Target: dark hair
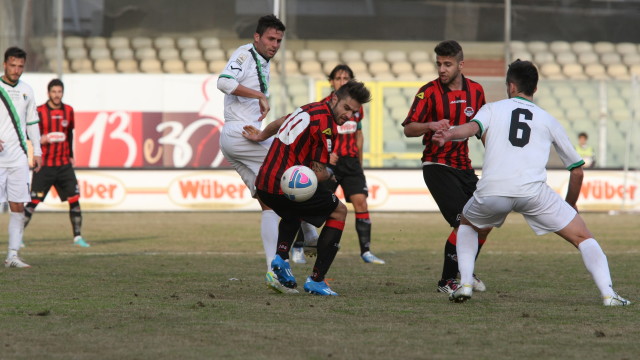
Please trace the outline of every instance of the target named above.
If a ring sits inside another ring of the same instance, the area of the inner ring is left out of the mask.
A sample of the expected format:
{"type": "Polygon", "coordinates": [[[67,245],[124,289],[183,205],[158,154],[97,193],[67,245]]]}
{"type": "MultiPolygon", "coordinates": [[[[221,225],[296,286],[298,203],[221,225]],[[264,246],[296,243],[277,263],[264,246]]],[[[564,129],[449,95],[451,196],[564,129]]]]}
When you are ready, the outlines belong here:
{"type": "Polygon", "coordinates": [[[265,31],[269,28],[273,28],[279,31],[285,32],[285,25],[274,15],[265,15],[260,18],[255,32],[259,34],[259,35],[263,35],[265,31]]]}
{"type": "Polygon", "coordinates": [[[60,86],[64,91],[64,86],[62,81],[59,79],[53,79],[48,83],[47,90],[50,91],[52,87],[56,86],[60,86]]]}
{"type": "Polygon", "coordinates": [[[464,61],[464,56],[463,51],[461,45],[457,41],[453,40],[446,40],[439,43],[434,49],[436,55],[440,56],[451,57],[455,57],[459,61],[464,61]]]}
{"type": "Polygon", "coordinates": [[[588,139],[588,134],[585,132],[580,132],[578,135],[578,137],[586,137],[584,138],[588,139]]]}
{"type": "Polygon", "coordinates": [[[337,96],[338,100],[343,99],[348,96],[357,101],[358,103],[363,104],[367,103],[371,101],[371,95],[369,90],[365,87],[363,83],[354,80],[350,80],[334,93],[337,96]]]}
{"type": "Polygon", "coordinates": [[[355,78],[354,74],[352,70],[348,65],[344,64],[340,64],[335,66],[328,76],[328,80],[333,80],[337,74],[338,72],[343,71],[347,73],[350,76],[351,80],[355,78]]]}
{"type": "Polygon", "coordinates": [[[20,48],[16,47],[10,47],[5,51],[4,58],[4,62],[5,62],[10,58],[8,57],[13,57],[26,60],[27,55],[25,51],[20,48]]]}
{"type": "Polygon", "coordinates": [[[533,63],[529,61],[523,61],[518,59],[509,65],[506,77],[506,82],[515,84],[518,91],[523,93],[528,96],[532,96],[536,89],[538,81],[538,73],[537,69],[533,63]]]}

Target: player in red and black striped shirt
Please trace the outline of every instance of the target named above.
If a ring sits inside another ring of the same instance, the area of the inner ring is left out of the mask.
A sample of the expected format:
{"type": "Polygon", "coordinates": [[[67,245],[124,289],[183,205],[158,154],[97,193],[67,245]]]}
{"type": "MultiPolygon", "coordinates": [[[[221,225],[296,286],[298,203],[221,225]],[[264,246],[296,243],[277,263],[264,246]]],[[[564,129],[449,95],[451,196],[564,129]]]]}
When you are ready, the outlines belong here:
{"type": "MultiPolygon", "coordinates": [[[[377,257],[370,251],[371,233],[371,222],[367,204],[368,190],[366,180],[362,166],[364,137],[362,131],[362,121],[364,117],[364,110],[362,106],[349,121],[337,127],[337,135],[334,150],[331,155],[331,166],[333,170],[338,184],[342,187],[346,201],[352,203],[355,211],[355,225],[361,253],[361,257],[366,263],[385,264],[385,261],[377,257]]],[[[329,75],[329,81],[334,91],[338,90],[341,86],[354,78],[353,71],[349,66],[342,64],[336,66],[329,75]]],[[[328,101],[333,93],[323,100],[328,101]]]]}
{"type": "Polygon", "coordinates": [[[351,81],[336,91],[328,102],[311,103],[295,110],[293,113],[270,124],[261,132],[251,126],[245,126],[245,136],[255,141],[262,141],[277,129],[277,133],[256,179],[256,187],[259,198],[280,216],[277,253],[272,263],[273,272],[277,275],[277,280],[268,284],[277,291],[288,292],[297,286],[289,265],[289,252],[302,220],[319,227],[325,224],[318,239],[317,258],[311,275],[304,284],[305,291],[320,295],[336,295],[323,280],[338,251],[348,208],[335,197],[326,181],[335,180],[328,166],[337,127],[348,121],[363,104],[370,101],[370,93],[362,83],[351,81]],[[309,200],[302,202],[294,202],[284,196],[280,187],[280,179],[285,170],[294,165],[305,165],[314,171],[320,183],[316,192],[309,200]]]}
{"type": "Polygon", "coordinates": [[[75,124],[74,117],[74,111],[72,107],[61,102],[64,92],[64,86],[61,80],[55,79],[48,83],[48,101],[37,108],[40,119],[39,125],[41,134],[41,141],[43,165],[41,171],[33,173],[31,192],[32,201],[25,206],[25,229],[28,224],[38,204],[44,200],[51,187],[54,186],[61,200],[69,202],[69,213],[74,237],[73,244],[83,247],[89,247],[81,235],[82,217],[79,200],[80,196],[78,182],[73,167],[74,163],[73,148],[73,137],[75,124]]]}
{"type": "MultiPolygon", "coordinates": [[[[454,228],[448,238],[445,246],[442,276],[437,288],[439,292],[452,293],[458,286],[457,278],[458,268],[456,250],[456,236],[460,221],[460,215],[464,206],[475,190],[478,179],[472,167],[468,152],[467,140],[451,142],[440,148],[430,140],[435,131],[468,123],[486,101],[483,89],[481,85],[463,76],[462,71],[464,60],[462,48],[456,41],[450,40],[439,43],[435,49],[439,78],[428,83],[419,89],[408,115],[403,124],[406,137],[423,136],[424,151],[422,159],[424,180],[446,221],[454,228]]],[[[485,291],[485,285],[474,275],[474,291],[485,291]]],[[[487,232],[479,236],[480,247],[486,240],[487,232]]]]}

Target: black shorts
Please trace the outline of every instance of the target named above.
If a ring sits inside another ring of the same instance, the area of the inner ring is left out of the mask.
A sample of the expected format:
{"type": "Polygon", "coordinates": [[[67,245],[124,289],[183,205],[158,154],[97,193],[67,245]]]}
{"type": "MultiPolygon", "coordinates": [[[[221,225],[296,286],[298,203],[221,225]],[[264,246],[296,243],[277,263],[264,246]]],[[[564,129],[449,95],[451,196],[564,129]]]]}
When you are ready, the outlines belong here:
{"type": "Polygon", "coordinates": [[[423,166],[423,174],[424,180],[431,194],[439,207],[440,211],[448,223],[454,228],[459,226],[460,222],[460,216],[464,206],[471,197],[476,188],[478,178],[473,169],[469,170],[461,170],[442,165],[433,164],[423,166]]]}
{"type": "Polygon", "coordinates": [[[72,165],[69,164],[61,166],[55,166],[51,167],[47,166],[43,166],[38,172],[34,172],[32,177],[31,194],[31,198],[43,201],[52,186],[54,186],[62,202],[65,201],[70,197],[80,195],[77,179],[72,165]]]}
{"type": "Polygon", "coordinates": [[[261,201],[272,209],[285,221],[298,221],[303,220],[317,227],[321,227],[332,213],[334,212],[340,202],[332,191],[331,192],[325,184],[321,183],[316,192],[311,198],[303,202],[297,202],[287,199],[283,194],[273,194],[257,189],[257,194],[261,201]]]}
{"type": "Polygon", "coordinates": [[[337,182],[343,189],[346,201],[350,202],[350,196],[357,194],[363,194],[368,197],[368,190],[363,170],[359,159],[355,157],[339,157],[337,164],[330,167],[333,169],[337,182]]]}

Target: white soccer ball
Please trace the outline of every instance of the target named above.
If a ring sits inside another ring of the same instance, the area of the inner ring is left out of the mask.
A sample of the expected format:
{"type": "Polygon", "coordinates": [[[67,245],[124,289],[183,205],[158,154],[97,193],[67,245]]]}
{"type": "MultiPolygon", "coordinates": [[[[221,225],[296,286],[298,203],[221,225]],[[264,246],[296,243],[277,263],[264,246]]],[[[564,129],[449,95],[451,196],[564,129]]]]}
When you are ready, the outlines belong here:
{"type": "Polygon", "coordinates": [[[314,172],[308,167],[301,165],[294,165],[285,171],[282,176],[280,184],[283,192],[286,197],[292,201],[301,202],[308,200],[313,196],[317,188],[317,178],[314,172]]]}

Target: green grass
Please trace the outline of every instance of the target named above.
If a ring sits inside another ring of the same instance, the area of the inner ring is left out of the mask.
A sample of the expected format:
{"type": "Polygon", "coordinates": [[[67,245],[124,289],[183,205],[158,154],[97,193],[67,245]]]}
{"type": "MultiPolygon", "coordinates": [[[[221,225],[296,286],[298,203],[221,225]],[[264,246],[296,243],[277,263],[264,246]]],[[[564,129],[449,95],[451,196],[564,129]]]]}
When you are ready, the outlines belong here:
{"type": "MultiPolygon", "coordinates": [[[[86,213],[84,235],[93,247],[86,249],[72,247],[70,228],[67,214],[37,213],[25,234],[26,247],[20,253],[33,269],[0,269],[0,359],[393,359],[636,359],[640,353],[639,307],[605,308],[577,250],[555,235],[536,237],[519,215],[512,214],[503,228],[495,230],[479,256],[476,271],[489,287],[486,293],[475,293],[472,300],[464,304],[452,304],[434,288],[442,266],[442,249],[449,230],[438,213],[373,213],[373,251],[388,262],[383,266],[365,264],[360,260],[353,223],[353,214],[349,216],[341,250],[327,278],[340,297],[324,298],[305,294],[285,295],[270,292],[263,284],[265,264],[259,235],[259,213],[86,213]]],[[[617,291],[632,301],[640,301],[637,277],[640,271],[637,215],[585,214],[586,221],[607,254],[617,291]]],[[[311,272],[312,263],[292,266],[299,283],[311,272]]],[[[8,215],[0,215],[0,229],[6,229],[8,215]]]]}

